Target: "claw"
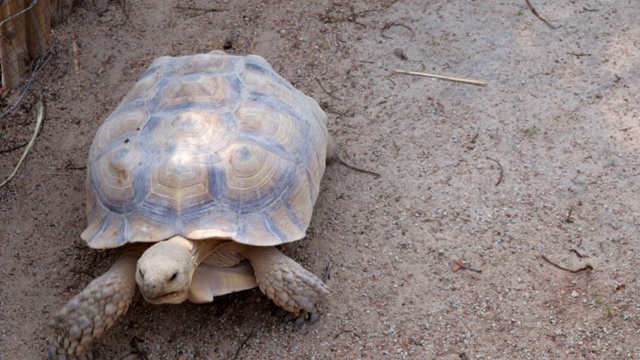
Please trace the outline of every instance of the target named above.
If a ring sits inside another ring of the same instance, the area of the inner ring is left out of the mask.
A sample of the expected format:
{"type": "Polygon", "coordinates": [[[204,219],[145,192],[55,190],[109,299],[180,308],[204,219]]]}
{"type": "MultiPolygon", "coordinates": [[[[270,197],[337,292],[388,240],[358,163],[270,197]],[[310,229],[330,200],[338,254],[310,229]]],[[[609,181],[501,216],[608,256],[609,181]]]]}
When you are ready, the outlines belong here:
{"type": "Polygon", "coordinates": [[[307,320],[309,321],[309,325],[313,325],[314,324],[319,320],[320,316],[318,312],[312,312],[314,313],[302,314],[301,315],[296,317],[293,313],[288,313],[285,317],[285,321],[291,321],[293,320],[296,327],[299,327],[303,325],[307,320]]]}
{"type": "Polygon", "coordinates": [[[319,319],[320,317],[318,312],[314,312],[310,314],[309,324],[310,323],[312,325],[316,323],[319,319]]]}
{"type": "MultiPolygon", "coordinates": [[[[244,246],[243,253],[250,261],[256,277],[256,281],[261,291],[277,304],[281,308],[289,313],[284,321],[295,319],[295,326],[301,326],[308,319],[312,325],[318,320],[317,305],[329,296],[328,286],[322,280],[293,260],[272,247],[244,246]]],[[[330,266],[325,271],[326,281],[330,274],[330,266]]]]}
{"type": "Polygon", "coordinates": [[[94,357],[92,352],[90,351],[82,355],[78,356],[68,356],[65,354],[59,353],[58,349],[53,345],[52,344],[49,348],[49,355],[51,360],[94,360],[94,357]]]}
{"type": "Polygon", "coordinates": [[[297,317],[293,313],[287,312],[285,316],[284,317],[284,321],[287,322],[296,320],[297,322],[297,317]]]}

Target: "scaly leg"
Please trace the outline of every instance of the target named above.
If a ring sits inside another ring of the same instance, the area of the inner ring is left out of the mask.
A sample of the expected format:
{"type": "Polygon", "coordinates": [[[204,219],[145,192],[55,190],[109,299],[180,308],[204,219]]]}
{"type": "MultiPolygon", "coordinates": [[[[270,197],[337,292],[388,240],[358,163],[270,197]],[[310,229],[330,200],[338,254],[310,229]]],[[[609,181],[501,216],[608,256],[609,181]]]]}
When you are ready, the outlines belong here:
{"type": "Polygon", "coordinates": [[[306,315],[309,314],[311,324],[318,320],[317,304],[329,295],[328,287],[316,276],[304,268],[299,264],[273,247],[243,246],[241,252],[250,261],[255,273],[257,283],[262,292],[275,302],[278,306],[297,317],[297,325],[303,322],[306,315]]]}
{"type": "Polygon", "coordinates": [[[129,252],[118,259],[105,274],[95,279],[81,292],[69,301],[55,316],[53,323],[55,334],[50,349],[51,358],[57,360],[87,360],[93,358],[90,349],[92,342],[101,336],[122,315],[126,312],[133,299],[136,287],[135,275],[136,269],[136,264],[140,254],[136,252],[129,252]]]}

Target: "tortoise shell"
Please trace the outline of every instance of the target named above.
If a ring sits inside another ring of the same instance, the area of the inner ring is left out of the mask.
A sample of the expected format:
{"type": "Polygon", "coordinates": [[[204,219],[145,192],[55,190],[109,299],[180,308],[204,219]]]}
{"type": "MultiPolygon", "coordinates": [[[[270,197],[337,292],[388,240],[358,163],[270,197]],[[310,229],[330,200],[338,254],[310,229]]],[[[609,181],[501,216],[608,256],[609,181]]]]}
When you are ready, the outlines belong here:
{"type": "Polygon", "coordinates": [[[251,245],[270,246],[302,239],[310,222],[324,172],[329,138],[326,115],[315,102],[278,75],[264,59],[254,55],[243,57],[216,52],[189,56],[158,58],[140,78],[118,107],[99,128],[90,149],[87,165],[87,208],[88,226],[81,236],[92,248],[112,248],[135,242],[157,242],[179,235],[192,239],[224,238],[251,245]]]}

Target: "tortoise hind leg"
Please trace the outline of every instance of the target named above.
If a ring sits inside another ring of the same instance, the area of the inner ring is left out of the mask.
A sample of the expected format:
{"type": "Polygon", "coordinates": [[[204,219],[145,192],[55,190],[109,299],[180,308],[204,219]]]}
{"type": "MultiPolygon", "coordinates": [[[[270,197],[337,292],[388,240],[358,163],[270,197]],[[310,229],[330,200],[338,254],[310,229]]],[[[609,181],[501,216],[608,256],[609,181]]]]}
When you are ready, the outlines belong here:
{"type": "Polygon", "coordinates": [[[282,253],[274,247],[244,246],[241,251],[245,257],[249,259],[254,270],[257,283],[262,292],[274,301],[277,305],[298,318],[297,323],[301,323],[308,313],[311,324],[318,320],[317,304],[329,296],[329,291],[323,281],[296,262],[282,253]]]}
{"type": "Polygon", "coordinates": [[[105,274],[95,279],[84,289],[67,303],[54,317],[53,324],[55,334],[49,350],[51,358],[57,360],[77,360],[93,359],[90,349],[92,342],[103,334],[119,317],[125,313],[132,301],[136,289],[135,272],[139,253],[129,252],[118,259],[105,274]]]}

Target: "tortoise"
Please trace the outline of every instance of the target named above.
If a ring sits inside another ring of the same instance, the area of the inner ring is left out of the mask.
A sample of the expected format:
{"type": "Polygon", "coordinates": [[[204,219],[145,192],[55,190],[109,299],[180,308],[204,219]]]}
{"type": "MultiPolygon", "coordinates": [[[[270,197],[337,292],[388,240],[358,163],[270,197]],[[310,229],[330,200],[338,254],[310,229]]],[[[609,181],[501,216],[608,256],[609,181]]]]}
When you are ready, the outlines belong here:
{"type": "Polygon", "coordinates": [[[321,279],[281,252],[277,246],[305,238],[327,162],[337,151],[327,129],[327,116],[313,99],[305,95],[276,73],[269,63],[259,56],[233,56],[217,52],[177,57],[160,57],[154,61],[96,133],[87,160],[87,210],[88,226],[80,236],[93,249],[124,247],[124,251],[107,272],[95,279],[60,310],[53,318],[54,336],[50,350],[51,357],[57,359],[91,359],[91,345],[126,312],[134,297],[136,285],[145,300],[153,304],[190,302],[199,303],[211,302],[216,296],[257,287],[280,307],[297,318],[297,323],[318,320],[318,304],[329,296],[328,288],[321,279]]]}

